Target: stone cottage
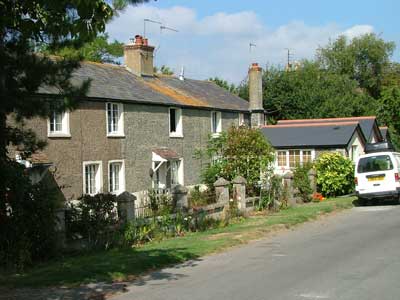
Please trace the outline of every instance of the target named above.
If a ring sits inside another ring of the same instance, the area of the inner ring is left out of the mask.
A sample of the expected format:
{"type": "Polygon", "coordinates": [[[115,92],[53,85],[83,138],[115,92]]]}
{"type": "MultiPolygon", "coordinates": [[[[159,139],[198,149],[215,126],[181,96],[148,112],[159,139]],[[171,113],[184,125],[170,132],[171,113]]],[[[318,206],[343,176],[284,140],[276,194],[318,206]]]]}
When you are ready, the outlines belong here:
{"type": "MultiPolygon", "coordinates": [[[[93,194],[101,192],[109,192],[118,194],[124,191],[135,192],[152,188],[168,188],[176,184],[180,184],[188,186],[200,183],[201,170],[206,161],[195,158],[195,151],[205,148],[209,135],[217,135],[231,126],[252,122],[253,126],[263,125],[264,119],[261,89],[261,69],[254,63],[249,70],[251,100],[250,103],[230,93],[212,82],[188,79],[183,76],[177,77],[153,74],[153,57],[154,47],[149,45],[148,40],[136,35],[135,42],[124,47],[124,58],[125,66],[85,62],[73,73],[72,82],[77,84],[87,79],[91,79],[91,88],[76,110],[62,113],[53,113],[47,120],[36,119],[29,122],[40,138],[47,139],[48,145],[43,151],[55,168],[55,177],[64,194],[67,199],[77,199],[83,194],[93,194]]],[[[57,90],[51,87],[42,87],[38,92],[43,95],[57,94],[57,90]]]]}

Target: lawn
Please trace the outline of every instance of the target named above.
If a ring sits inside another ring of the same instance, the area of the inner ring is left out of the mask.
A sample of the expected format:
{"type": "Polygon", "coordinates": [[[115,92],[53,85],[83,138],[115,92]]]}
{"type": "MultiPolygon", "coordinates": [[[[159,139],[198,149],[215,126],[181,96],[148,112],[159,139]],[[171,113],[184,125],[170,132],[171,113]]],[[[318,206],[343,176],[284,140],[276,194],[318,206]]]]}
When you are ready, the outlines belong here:
{"type": "Polygon", "coordinates": [[[170,265],[198,259],[205,255],[218,252],[230,247],[241,244],[263,237],[267,233],[282,228],[288,228],[315,218],[322,214],[349,208],[353,206],[354,197],[328,199],[319,203],[312,203],[290,208],[273,214],[256,216],[241,220],[226,227],[210,230],[205,232],[189,233],[183,237],[173,238],[157,242],[149,243],[143,246],[127,249],[115,249],[107,251],[86,254],[73,257],[66,257],[39,265],[21,274],[8,274],[0,273],[0,286],[19,287],[66,286],[74,286],[90,282],[103,281],[107,282],[133,280],[139,275],[149,271],[170,265]]]}

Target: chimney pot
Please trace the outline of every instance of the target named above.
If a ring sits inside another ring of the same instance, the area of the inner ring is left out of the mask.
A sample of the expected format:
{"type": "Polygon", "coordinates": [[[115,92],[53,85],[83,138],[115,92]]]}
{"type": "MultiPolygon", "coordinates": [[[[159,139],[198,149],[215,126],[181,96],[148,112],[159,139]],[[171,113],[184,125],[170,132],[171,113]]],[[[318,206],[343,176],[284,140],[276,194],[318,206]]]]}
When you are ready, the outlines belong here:
{"type": "Polygon", "coordinates": [[[143,45],[148,46],[148,40],[149,39],[145,38],[143,40],[143,45]]]}
{"type": "Polygon", "coordinates": [[[135,38],[135,44],[137,45],[141,45],[143,44],[143,40],[142,36],[138,35],[136,35],[135,38]]]}

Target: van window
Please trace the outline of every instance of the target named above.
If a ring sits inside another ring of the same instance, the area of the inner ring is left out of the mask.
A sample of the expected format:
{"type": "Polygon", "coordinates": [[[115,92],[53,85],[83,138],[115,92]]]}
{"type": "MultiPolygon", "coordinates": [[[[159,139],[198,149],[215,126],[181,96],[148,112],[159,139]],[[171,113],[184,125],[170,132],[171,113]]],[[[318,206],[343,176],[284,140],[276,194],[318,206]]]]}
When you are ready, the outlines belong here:
{"type": "Polygon", "coordinates": [[[378,156],[374,156],[362,158],[360,159],[358,164],[357,171],[358,173],[362,173],[380,171],[385,171],[393,169],[393,164],[391,160],[389,155],[382,155],[378,156]]]}

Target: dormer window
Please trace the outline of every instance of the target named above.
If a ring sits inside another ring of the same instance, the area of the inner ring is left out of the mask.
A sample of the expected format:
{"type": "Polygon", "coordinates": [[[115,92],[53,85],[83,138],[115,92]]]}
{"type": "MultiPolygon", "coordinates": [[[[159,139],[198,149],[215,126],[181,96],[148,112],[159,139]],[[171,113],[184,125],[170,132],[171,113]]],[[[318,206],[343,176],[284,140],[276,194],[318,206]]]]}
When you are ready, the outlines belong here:
{"type": "Polygon", "coordinates": [[[69,113],[67,112],[59,112],[53,111],[50,116],[48,120],[48,136],[51,137],[70,137],[69,122],[69,113]]]}
{"type": "Polygon", "coordinates": [[[213,111],[211,113],[211,131],[213,135],[217,135],[222,131],[221,120],[221,112],[213,111]]]}
{"type": "Polygon", "coordinates": [[[183,137],[182,122],[182,109],[178,108],[170,108],[169,111],[169,133],[170,137],[183,137]]]}
{"type": "Polygon", "coordinates": [[[123,119],[123,104],[121,103],[112,103],[108,102],[107,104],[106,102],[107,126],[107,136],[112,137],[120,137],[124,136],[123,119]]]}

